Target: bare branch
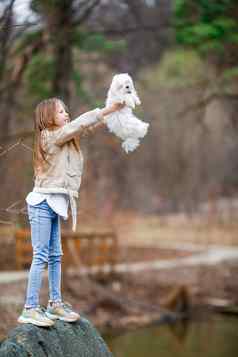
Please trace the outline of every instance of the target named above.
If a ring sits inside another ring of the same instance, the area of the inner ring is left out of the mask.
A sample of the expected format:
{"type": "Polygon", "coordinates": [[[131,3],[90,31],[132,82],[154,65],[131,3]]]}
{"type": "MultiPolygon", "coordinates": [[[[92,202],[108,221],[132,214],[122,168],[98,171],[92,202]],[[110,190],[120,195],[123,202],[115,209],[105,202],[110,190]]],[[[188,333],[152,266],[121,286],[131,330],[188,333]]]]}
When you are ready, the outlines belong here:
{"type": "Polygon", "coordinates": [[[142,6],[141,2],[137,0],[136,1],[132,0],[126,0],[127,5],[130,10],[131,10],[131,14],[132,14],[137,24],[139,24],[140,27],[143,27],[144,22],[143,21],[143,16],[141,16],[140,5],[142,6]]]}
{"type": "Polygon", "coordinates": [[[18,86],[20,82],[24,72],[33,55],[41,50],[44,46],[44,38],[43,33],[38,40],[30,46],[27,47],[20,57],[17,57],[12,70],[11,77],[8,81],[8,84],[4,87],[0,89],[0,95],[1,95],[5,92],[12,87],[17,86],[18,86]]]}
{"type": "Polygon", "coordinates": [[[16,0],[11,0],[10,4],[5,8],[3,13],[0,19],[0,23],[6,20],[6,18],[10,17],[9,16],[10,13],[11,15],[13,8],[14,4],[16,0]]]}
{"type": "Polygon", "coordinates": [[[165,29],[167,26],[167,28],[171,27],[167,24],[160,23],[160,24],[155,26],[153,25],[147,25],[139,26],[141,25],[131,27],[115,28],[101,29],[103,28],[94,28],[94,30],[89,32],[92,33],[102,33],[102,34],[110,36],[110,35],[115,36],[121,36],[134,33],[143,32],[150,32],[154,33],[160,29],[160,28],[165,29]]]}
{"type": "Polygon", "coordinates": [[[16,39],[21,37],[23,33],[30,29],[32,27],[41,25],[40,24],[39,20],[38,22],[29,22],[27,21],[19,27],[19,30],[15,31],[16,32],[12,35],[12,39],[13,41],[16,40],[16,39]]]}
{"type": "Polygon", "coordinates": [[[91,14],[95,8],[96,7],[100,4],[101,0],[94,0],[90,2],[89,3],[89,4],[79,17],[74,21],[74,25],[79,25],[86,21],[91,14]]]}
{"type": "Polygon", "coordinates": [[[178,113],[178,116],[183,117],[187,115],[192,112],[199,110],[204,110],[206,106],[214,100],[214,99],[225,98],[233,99],[238,100],[238,95],[233,94],[219,93],[212,93],[206,97],[187,107],[182,111],[178,113]]]}
{"type": "Polygon", "coordinates": [[[25,139],[30,138],[34,136],[34,131],[23,131],[25,132],[20,132],[18,133],[0,137],[0,142],[4,140],[5,141],[16,140],[23,139],[21,140],[25,139]]]}
{"type": "Polygon", "coordinates": [[[11,30],[10,25],[12,24],[13,20],[13,7],[15,0],[12,0],[5,10],[2,19],[2,24],[4,28],[4,30],[0,31],[0,68],[1,66],[0,73],[0,79],[2,79],[4,70],[6,64],[8,51],[8,45],[11,33],[11,30]]]}
{"type": "Polygon", "coordinates": [[[27,27],[34,26],[38,25],[39,23],[39,21],[35,21],[37,22],[25,22],[21,24],[20,23],[18,24],[13,24],[8,26],[6,25],[2,26],[2,29],[13,28],[19,28],[27,26],[27,27]]]}

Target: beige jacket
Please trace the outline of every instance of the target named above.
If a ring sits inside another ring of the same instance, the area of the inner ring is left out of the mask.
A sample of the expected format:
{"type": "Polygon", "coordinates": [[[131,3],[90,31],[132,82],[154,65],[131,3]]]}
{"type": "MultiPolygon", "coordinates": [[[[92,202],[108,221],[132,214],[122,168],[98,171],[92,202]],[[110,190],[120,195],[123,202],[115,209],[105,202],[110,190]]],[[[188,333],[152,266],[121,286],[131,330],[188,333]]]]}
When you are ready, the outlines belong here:
{"type": "Polygon", "coordinates": [[[78,118],[58,129],[54,130],[48,130],[46,129],[42,131],[42,144],[46,154],[46,161],[42,166],[40,172],[36,174],[35,181],[34,192],[45,193],[63,193],[69,195],[73,221],[73,230],[76,230],[76,218],[77,214],[76,201],[81,183],[81,179],[83,171],[83,164],[84,160],[81,150],[78,151],[71,140],[74,136],[83,136],[88,133],[93,131],[98,127],[105,125],[104,119],[101,113],[101,109],[97,108],[79,116],[78,118]]]}

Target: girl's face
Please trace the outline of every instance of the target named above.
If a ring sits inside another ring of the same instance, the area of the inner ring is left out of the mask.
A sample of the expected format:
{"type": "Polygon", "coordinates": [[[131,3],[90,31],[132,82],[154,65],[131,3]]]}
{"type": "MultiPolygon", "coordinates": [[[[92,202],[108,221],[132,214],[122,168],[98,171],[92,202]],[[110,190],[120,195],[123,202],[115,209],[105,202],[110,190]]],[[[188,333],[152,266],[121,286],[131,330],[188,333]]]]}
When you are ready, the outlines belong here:
{"type": "Polygon", "coordinates": [[[69,115],[60,101],[58,103],[57,101],[56,108],[55,118],[54,120],[55,124],[57,127],[61,127],[65,125],[65,124],[69,122],[69,115]]]}

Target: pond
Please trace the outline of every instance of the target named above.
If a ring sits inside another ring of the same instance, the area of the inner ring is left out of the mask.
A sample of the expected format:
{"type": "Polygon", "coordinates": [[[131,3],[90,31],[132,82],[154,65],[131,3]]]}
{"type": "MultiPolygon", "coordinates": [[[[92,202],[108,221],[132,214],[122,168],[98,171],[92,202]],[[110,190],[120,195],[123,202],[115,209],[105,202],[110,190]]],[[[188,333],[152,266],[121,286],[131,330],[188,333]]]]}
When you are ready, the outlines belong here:
{"type": "Polygon", "coordinates": [[[169,357],[173,356],[180,357],[234,357],[238,356],[238,318],[219,315],[214,315],[206,321],[204,320],[189,322],[181,322],[171,325],[162,325],[143,328],[128,332],[122,335],[116,337],[110,336],[104,337],[114,357],[169,357]]]}

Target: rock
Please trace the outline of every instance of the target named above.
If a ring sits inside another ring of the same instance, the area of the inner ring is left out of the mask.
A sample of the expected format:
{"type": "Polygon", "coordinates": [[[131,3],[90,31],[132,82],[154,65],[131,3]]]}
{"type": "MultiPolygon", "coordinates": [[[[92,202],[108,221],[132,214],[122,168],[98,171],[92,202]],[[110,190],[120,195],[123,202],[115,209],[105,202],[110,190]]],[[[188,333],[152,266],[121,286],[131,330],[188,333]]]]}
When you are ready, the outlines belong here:
{"type": "Polygon", "coordinates": [[[51,327],[40,327],[30,324],[24,324],[17,327],[10,332],[5,340],[1,342],[0,349],[0,357],[14,357],[18,356],[23,357],[73,357],[112,357],[111,353],[107,347],[104,341],[96,329],[86,318],[81,315],[81,319],[78,321],[73,323],[69,323],[57,320],[55,324],[51,327]]]}

